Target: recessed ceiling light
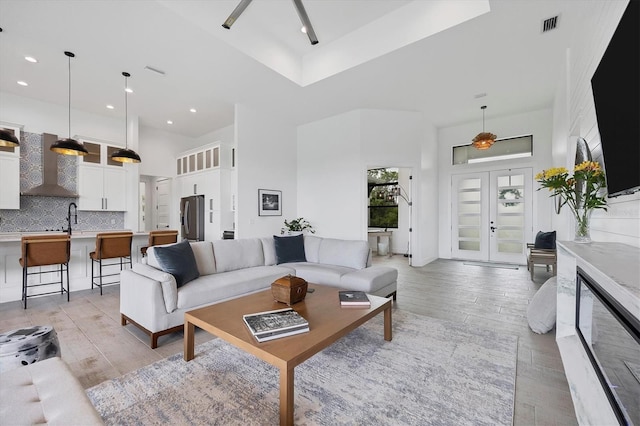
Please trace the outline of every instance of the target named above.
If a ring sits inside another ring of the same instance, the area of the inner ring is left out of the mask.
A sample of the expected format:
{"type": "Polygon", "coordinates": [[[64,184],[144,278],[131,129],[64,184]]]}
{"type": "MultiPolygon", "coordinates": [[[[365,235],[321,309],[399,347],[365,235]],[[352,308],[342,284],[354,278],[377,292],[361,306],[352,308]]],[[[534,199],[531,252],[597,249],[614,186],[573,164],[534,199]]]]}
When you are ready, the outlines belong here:
{"type": "Polygon", "coordinates": [[[17,81],[17,85],[18,84],[22,86],[28,86],[28,83],[24,81],[17,81]]]}
{"type": "Polygon", "coordinates": [[[167,124],[171,125],[172,123],[173,125],[173,121],[171,120],[167,120],[167,124]]]}
{"type": "Polygon", "coordinates": [[[126,87],[125,92],[129,93],[133,93],[133,90],[131,88],[127,88],[126,87]]]}
{"type": "Polygon", "coordinates": [[[106,108],[109,109],[114,109],[114,106],[112,105],[106,105],[106,108]]]}
{"type": "Polygon", "coordinates": [[[189,111],[193,113],[195,113],[198,111],[194,108],[190,108],[190,110],[189,111]]]}
{"type": "Polygon", "coordinates": [[[30,56],[26,56],[25,59],[27,61],[33,63],[37,63],[38,61],[37,59],[30,56]]]}

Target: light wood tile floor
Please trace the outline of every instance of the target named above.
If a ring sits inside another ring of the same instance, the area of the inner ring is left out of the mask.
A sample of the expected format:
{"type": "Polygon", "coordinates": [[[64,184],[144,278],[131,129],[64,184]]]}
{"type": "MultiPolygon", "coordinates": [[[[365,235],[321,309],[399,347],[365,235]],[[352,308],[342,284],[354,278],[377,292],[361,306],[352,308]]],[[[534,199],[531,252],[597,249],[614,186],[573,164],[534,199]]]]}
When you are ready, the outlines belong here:
{"type": "MultiPolygon", "coordinates": [[[[375,264],[394,266],[399,269],[398,294],[395,308],[442,319],[475,325],[518,336],[518,349],[514,425],[573,425],[577,423],[559,352],[555,340],[555,330],[545,335],[534,334],[527,326],[526,308],[533,295],[551,275],[542,267],[536,267],[535,278],[532,282],[524,265],[515,270],[466,265],[460,261],[439,259],[421,268],[410,267],[406,257],[396,255],[391,258],[375,257],[375,264]]],[[[147,336],[132,325],[121,327],[119,316],[119,286],[105,287],[105,294],[101,297],[97,289],[71,293],[71,302],[57,295],[30,299],[28,310],[22,309],[19,301],[0,304],[0,332],[33,325],[53,325],[59,337],[63,357],[86,389],[105,380],[116,377],[182,351],[182,333],[161,337],[156,351],[149,348],[147,336]]],[[[200,330],[196,334],[196,344],[202,343],[213,337],[200,330]]]]}

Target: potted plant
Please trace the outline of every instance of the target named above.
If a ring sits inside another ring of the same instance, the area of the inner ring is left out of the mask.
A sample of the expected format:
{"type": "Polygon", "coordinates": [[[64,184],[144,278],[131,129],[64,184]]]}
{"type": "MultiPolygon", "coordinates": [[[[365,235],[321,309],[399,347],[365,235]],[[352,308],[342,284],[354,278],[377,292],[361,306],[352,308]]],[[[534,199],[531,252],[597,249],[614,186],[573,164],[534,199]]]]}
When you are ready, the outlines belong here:
{"type": "Polygon", "coordinates": [[[284,221],[285,227],[281,228],[281,234],[292,235],[297,235],[302,233],[305,231],[312,233],[316,233],[312,226],[308,221],[301,217],[289,221],[285,219],[284,221]]]}

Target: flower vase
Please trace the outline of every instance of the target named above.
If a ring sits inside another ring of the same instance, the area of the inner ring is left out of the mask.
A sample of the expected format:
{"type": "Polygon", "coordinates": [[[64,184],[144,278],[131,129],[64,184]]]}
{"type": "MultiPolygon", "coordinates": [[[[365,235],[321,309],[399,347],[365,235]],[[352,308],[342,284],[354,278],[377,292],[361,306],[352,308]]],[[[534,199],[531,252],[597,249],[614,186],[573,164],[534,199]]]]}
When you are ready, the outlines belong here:
{"type": "Polygon", "coordinates": [[[574,242],[579,243],[591,243],[590,230],[590,220],[592,212],[592,209],[576,209],[575,226],[575,233],[574,242]]]}

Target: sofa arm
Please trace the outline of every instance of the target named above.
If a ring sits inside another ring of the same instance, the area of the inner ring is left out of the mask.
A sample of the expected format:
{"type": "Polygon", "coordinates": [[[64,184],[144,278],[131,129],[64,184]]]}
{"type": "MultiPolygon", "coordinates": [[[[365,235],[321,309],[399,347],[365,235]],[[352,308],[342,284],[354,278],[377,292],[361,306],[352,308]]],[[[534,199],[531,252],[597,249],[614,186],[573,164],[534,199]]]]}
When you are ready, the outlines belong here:
{"type": "Polygon", "coordinates": [[[166,315],[170,312],[167,308],[165,298],[163,294],[163,286],[161,282],[153,279],[129,269],[126,269],[121,272],[120,295],[120,312],[128,317],[148,330],[154,332],[159,330],[158,318],[166,315]]]}
{"type": "Polygon", "coordinates": [[[384,266],[374,266],[347,273],[341,276],[340,281],[342,287],[351,290],[358,290],[374,294],[383,289],[390,292],[382,296],[386,296],[396,290],[398,273],[397,269],[384,266]]]}

